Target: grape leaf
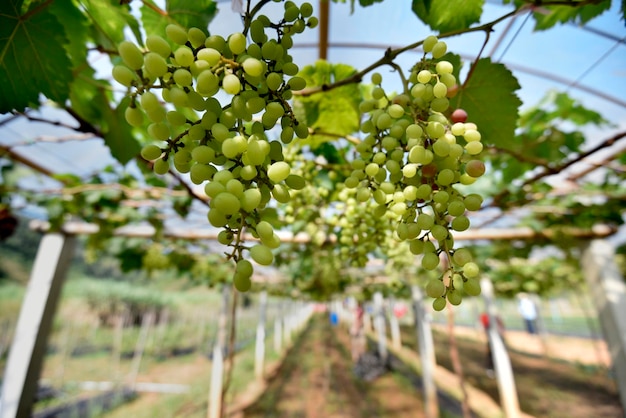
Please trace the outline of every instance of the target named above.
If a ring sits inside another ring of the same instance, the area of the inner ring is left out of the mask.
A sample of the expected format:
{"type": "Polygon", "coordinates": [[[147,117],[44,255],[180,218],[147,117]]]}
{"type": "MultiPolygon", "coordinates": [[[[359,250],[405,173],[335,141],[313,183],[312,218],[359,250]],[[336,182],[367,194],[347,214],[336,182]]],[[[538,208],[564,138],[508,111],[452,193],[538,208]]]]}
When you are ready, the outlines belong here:
{"type": "Polygon", "coordinates": [[[84,41],[88,38],[88,32],[90,24],[84,14],[77,8],[73,2],[69,1],[55,1],[50,4],[50,12],[54,14],[59,20],[59,22],[63,25],[68,41],[64,46],[72,62],[74,67],[85,64],[87,59],[87,48],[84,41]]]}
{"type": "Polygon", "coordinates": [[[605,0],[595,4],[589,4],[582,6],[543,6],[533,13],[535,24],[534,30],[538,31],[548,29],[560,24],[571,22],[582,25],[610,9],[611,4],[611,0],[605,0]]]}
{"type": "MultiPolygon", "coordinates": [[[[63,27],[47,7],[34,8],[21,15],[22,0],[9,0],[0,2],[0,80],[0,114],[15,110],[22,111],[28,106],[37,107],[40,93],[54,101],[63,102],[67,99],[72,75],[68,70],[72,65],[64,46],[68,41],[63,27]]],[[[63,4],[70,0],[62,0],[63,4]]]]}
{"type": "Polygon", "coordinates": [[[479,22],[481,17],[484,0],[433,0],[426,2],[423,0],[412,0],[412,9],[417,17],[433,29],[441,33],[468,28],[471,24],[479,22]]]}
{"type": "MultiPolygon", "coordinates": [[[[361,96],[358,84],[350,84],[320,94],[305,97],[295,96],[294,111],[298,118],[306,120],[308,126],[317,130],[335,135],[347,135],[357,131],[360,123],[360,114],[358,108],[361,96]]],[[[344,64],[333,64],[320,60],[316,64],[304,67],[298,75],[307,80],[307,87],[313,87],[327,85],[351,76],[357,71],[352,67],[344,64]]],[[[329,140],[329,135],[322,138],[314,138],[315,141],[329,140]]]]}
{"type": "Polygon", "coordinates": [[[120,5],[119,0],[84,0],[80,3],[84,6],[85,11],[92,21],[92,36],[95,42],[107,49],[117,49],[118,44],[125,39],[124,28],[128,25],[139,43],[142,43],[142,37],[138,22],[131,13],[128,5],[120,5]]]}
{"type": "Polygon", "coordinates": [[[484,58],[479,60],[466,84],[450,102],[451,109],[462,108],[468,113],[468,120],[477,124],[485,144],[491,145],[502,146],[513,140],[518,117],[518,110],[522,103],[515,91],[520,88],[518,81],[508,69],[502,64],[492,63],[490,58],[484,58]]]}
{"type": "Polygon", "coordinates": [[[217,11],[217,3],[213,0],[199,0],[191,2],[187,0],[168,0],[166,3],[166,9],[162,10],[152,1],[146,0],[141,8],[142,21],[147,34],[157,34],[162,36],[165,32],[165,27],[169,24],[176,23],[185,28],[195,27],[201,29],[208,34],[208,26],[215,15],[217,11]]]}

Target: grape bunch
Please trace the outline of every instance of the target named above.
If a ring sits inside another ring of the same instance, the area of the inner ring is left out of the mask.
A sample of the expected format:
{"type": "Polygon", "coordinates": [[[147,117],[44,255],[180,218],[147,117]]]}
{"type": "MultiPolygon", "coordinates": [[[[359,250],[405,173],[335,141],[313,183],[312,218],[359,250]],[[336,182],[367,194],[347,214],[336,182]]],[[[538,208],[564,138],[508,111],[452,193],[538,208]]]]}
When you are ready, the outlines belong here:
{"type": "Polygon", "coordinates": [[[239,291],[250,289],[253,265],[244,255],[244,251],[259,265],[270,265],[273,261],[273,250],[281,243],[271,223],[264,219],[264,210],[272,199],[282,203],[289,201],[291,191],[305,186],[303,178],[291,173],[291,166],[284,160],[283,145],[308,136],[308,126],[296,118],[289,102],[293,92],[305,88],[305,80],[297,75],[299,69],[288,52],[293,44],[293,36],[318,23],[310,3],[299,6],[288,0],[284,5],[284,14],[279,23],[273,23],[266,15],[246,16],[244,30],[227,36],[209,35],[199,28],[184,29],[174,24],[166,26],[165,37],[149,34],[143,50],[130,41],[121,42],[118,51],[123,62],[112,69],[114,79],[128,88],[130,103],[124,116],[130,125],[140,127],[147,125],[147,131],[153,140],[141,150],[142,157],[152,162],[154,173],[164,174],[173,169],[181,173],[187,173],[194,184],[202,185],[211,202],[207,220],[215,227],[221,228],[218,238],[219,242],[233,249],[226,255],[235,262],[234,284],[239,291]],[[244,243],[244,232],[250,232],[258,241],[251,246],[244,243]],[[268,140],[269,131],[278,132],[276,140],[268,140]]]}
{"type": "Polygon", "coordinates": [[[478,210],[483,202],[480,195],[472,193],[465,195],[454,186],[471,184],[485,172],[485,164],[477,157],[482,151],[481,135],[476,125],[466,120],[467,115],[462,109],[451,113],[448,100],[458,88],[453,66],[450,62],[442,59],[447,49],[446,44],[431,35],[423,43],[424,57],[412,70],[403,92],[391,98],[381,86],[382,76],[378,73],[372,74],[372,98],[361,103],[360,110],[366,116],[360,129],[365,136],[357,146],[351,174],[345,181],[346,186],[356,191],[356,199],[360,202],[375,201],[379,215],[386,214],[394,219],[394,235],[396,239],[408,242],[411,253],[421,256],[421,266],[428,271],[440,267],[441,257],[446,257],[444,274],[440,278],[429,281],[426,288],[427,294],[434,298],[433,307],[440,311],[449,302],[454,305],[460,304],[463,293],[476,296],[480,291],[477,279],[478,269],[467,249],[454,249],[454,240],[451,231],[465,231],[470,225],[466,212],[478,210]]]}

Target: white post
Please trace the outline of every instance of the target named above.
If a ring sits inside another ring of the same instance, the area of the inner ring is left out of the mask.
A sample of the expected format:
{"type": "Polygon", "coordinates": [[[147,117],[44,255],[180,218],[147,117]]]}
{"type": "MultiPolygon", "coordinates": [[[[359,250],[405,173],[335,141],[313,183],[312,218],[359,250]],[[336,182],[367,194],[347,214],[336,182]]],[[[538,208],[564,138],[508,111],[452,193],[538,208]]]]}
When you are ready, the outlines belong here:
{"type": "Polygon", "coordinates": [[[392,344],[394,348],[399,349],[402,347],[401,336],[400,328],[398,318],[396,317],[394,308],[395,304],[395,299],[391,298],[390,301],[390,306],[391,308],[388,313],[391,334],[392,340],[392,344]]]}
{"type": "Polygon", "coordinates": [[[55,233],[44,235],[40,243],[22,305],[16,329],[5,369],[0,402],[0,418],[30,417],[46,348],[62,286],[73,254],[74,237],[55,233]]]}
{"type": "Polygon", "coordinates": [[[489,316],[488,338],[491,349],[493,359],[495,376],[497,381],[501,405],[507,418],[516,418],[520,417],[519,403],[515,383],[511,362],[502,339],[498,330],[496,309],[493,303],[493,285],[489,279],[483,278],[480,282],[482,295],[486,306],[486,311],[489,316]]]}
{"type": "Polygon", "coordinates": [[[388,355],[387,351],[386,340],[386,330],[384,313],[383,300],[383,296],[381,292],[376,292],[373,297],[374,307],[374,327],[377,333],[378,339],[378,350],[380,357],[381,361],[386,364],[388,355]]]}
{"type": "Polygon", "coordinates": [[[282,302],[279,302],[278,311],[274,320],[274,349],[276,353],[280,353],[282,350],[282,342],[283,338],[282,336],[283,332],[282,328],[282,321],[283,307],[282,302]]]}
{"type": "Polygon", "coordinates": [[[223,352],[226,341],[228,318],[228,312],[230,297],[230,289],[228,285],[223,285],[222,292],[222,306],[219,314],[217,336],[213,349],[213,354],[211,364],[211,377],[209,395],[208,414],[208,418],[220,418],[222,414],[222,403],[223,373],[224,369],[223,352]]]}
{"type": "Polygon", "coordinates": [[[592,240],[583,255],[582,262],[584,272],[599,318],[602,328],[611,356],[612,367],[614,371],[622,405],[626,405],[626,285],[615,263],[615,251],[613,245],[605,240],[592,240]]]}
{"type": "Polygon", "coordinates": [[[263,379],[265,346],[265,322],[267,302],[267,291],[263,290],[260,294],[259,299],[259,321],[257,325],[256,335],[255,358],[255,375],[257,379],[263,379]]]}
{"type": "Polygon", "coordinates": [[[423,294],[419,286],[413,284],[412,288],[413,308],[422,373],[422,380],[424,396],[424,409],[426,418],[435,418],[439,417],[439,410],[437,394],[437,389],[435,384],[434,375],[436,364],[435,352],[430,320],[424,308],[423,299],[423,294]]]}

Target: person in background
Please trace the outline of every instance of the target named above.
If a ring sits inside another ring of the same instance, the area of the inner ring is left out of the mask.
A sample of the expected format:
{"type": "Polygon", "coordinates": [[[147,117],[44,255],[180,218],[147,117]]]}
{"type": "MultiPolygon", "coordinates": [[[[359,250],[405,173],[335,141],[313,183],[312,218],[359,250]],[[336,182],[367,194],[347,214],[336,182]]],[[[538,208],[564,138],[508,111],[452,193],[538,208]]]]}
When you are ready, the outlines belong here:
{"type": "Polygon", "coordinates": [[[519,301],[518,306],[518,310],[520,314],[524,320],[528,334],[536,334],[537,332],[536,324],[537,316],[537,308],[535,302],[525,293],[521,293],[518,295],[519,301]]]}

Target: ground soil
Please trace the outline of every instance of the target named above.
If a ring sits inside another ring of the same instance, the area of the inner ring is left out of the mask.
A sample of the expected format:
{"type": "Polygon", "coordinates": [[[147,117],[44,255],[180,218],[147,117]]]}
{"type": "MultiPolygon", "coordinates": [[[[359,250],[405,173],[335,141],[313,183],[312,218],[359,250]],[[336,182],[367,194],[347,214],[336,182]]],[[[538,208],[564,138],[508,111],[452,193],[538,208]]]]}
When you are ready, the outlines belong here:
{"type": "MultiPolygon", "coordinates": [[[[272,417],[306,418],[393,417],[422,417],[423,409],[420,390],[416,387],[414,379],[399,370],[387,372],[373,381],[365,381],[356,377],[350,353],[350,339],[344,327],[332,327],[324,316],[317,316],[295,344],[256,402],[241,411],[238,415],[249,418],[272,417]]],[[[526,416],[557,418],[624,418],[615,383],[605,363],[608,358],[605,346],[586,340],[560,338],[549,341],[548,350],[552,357],[546,356],[545,347],[538,338],[511,332],[507,340],[521,408],[526,416]]],[[[485,369],[486,341],[474,330],[460,330],[455,333],[466,382],[477,390],[496,405],[499,397],[497,383],[485,369]]],[[[434,337],[437,350],[437,364],[452,371],[449,337],[444,329],[435,329],[434,337]]],[[[414,330],[410,327],[402,328],[403,342],[409,348],[416,347],[414,330]]],[[[458,385],[458,378],[448,378],[450,384],[458,385]]]]}

